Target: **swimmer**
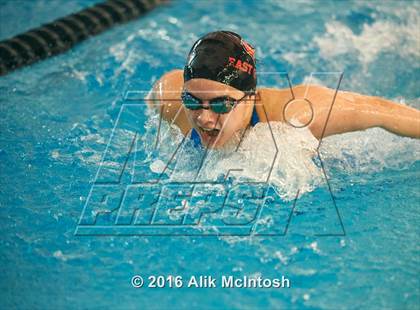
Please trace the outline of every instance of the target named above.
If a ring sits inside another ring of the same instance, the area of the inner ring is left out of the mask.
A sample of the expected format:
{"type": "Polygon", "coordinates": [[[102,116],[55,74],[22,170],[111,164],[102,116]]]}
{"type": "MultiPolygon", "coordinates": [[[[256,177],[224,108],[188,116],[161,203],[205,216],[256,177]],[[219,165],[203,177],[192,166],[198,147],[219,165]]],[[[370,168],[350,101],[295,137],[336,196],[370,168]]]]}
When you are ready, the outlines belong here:
{"type": "Polygon", "coordinates": [[[414,138],[420,138],[420,111],[410,107],[381,98],[343,91],[339,91],[316,85],[299,85],[292,88],[281,89],[267,88],[257,88],[257,78],[254,48],[237,34],[229,31],[216,31],[202,37],[191,47],[184,70],[174,70],[164,75],[156,82],[146,98],[147,103],[159,110],[163,119],[177,126],[185,136],[189,136],[196,145],[212,148],[220,148],[250,127],[260,122],[283,122],[296,127],[307,126],[311,133],[318,139],[332,135],[378,127],[398,135],[414,138]]]}

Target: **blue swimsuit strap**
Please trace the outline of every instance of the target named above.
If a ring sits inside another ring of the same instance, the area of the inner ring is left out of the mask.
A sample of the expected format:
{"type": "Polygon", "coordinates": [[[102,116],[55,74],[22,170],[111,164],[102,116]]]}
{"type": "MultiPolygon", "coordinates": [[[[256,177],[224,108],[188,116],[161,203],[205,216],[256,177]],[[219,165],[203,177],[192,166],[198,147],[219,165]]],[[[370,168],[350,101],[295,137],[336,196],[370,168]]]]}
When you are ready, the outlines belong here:
{"type": "MultiPolygon", "coordinates": [[[[191,132],[191,137],[190,137],[195,147],[200,146],[201,146],[201,141],[198,131],[193,128],[191,132]]],[[[253,111],[251,119],[251,126],[255,126],[259,121],[259,119],[258,115],[256,111],[255,104],[253,110],[253,111]]]]}
{"type": "Polygon", "coordinates": [[[201,140],[199,135],[196,129],[194,127],[191,132],[191,137],[190,137],[193,142],[194,147],[197,147],[201,145],[201,140]]]}
{"type": "Polygon", "coordinates": [[[259,121],[259,118],[255,107],[255,103],[254,106],[252,115],[251,120],[251,125],[252,127],[256,125],[259,121]]]}

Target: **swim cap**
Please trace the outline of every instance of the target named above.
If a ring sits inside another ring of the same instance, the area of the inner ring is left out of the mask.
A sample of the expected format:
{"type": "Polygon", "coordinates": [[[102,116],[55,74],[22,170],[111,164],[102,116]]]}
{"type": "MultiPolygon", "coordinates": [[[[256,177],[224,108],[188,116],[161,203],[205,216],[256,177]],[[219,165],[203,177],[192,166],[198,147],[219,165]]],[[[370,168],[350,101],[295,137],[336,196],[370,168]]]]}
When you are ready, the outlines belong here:
{"type": "Polygon", "coordinates": [[[256,83],[257,85],[254,51],[253,47],[242,39],[238,34],[228,31],[217,31],[208,34],[196,41],[190,51],[187,59],[187,63],[184,68],[184,82],[194,78],[200,78],[209,79],[229,85],[242,91],[252,91],[256,89],[256,83]]]}

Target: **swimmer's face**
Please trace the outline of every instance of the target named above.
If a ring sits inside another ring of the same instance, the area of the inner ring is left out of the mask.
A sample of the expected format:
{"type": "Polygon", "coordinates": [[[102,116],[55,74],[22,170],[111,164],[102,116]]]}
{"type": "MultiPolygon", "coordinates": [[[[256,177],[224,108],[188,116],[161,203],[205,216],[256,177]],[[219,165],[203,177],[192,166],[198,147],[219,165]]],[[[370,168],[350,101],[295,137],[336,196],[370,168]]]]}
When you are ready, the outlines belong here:
{"type": "Polygon", "coordinates": [[[247,96],[244,98],[245,93],[237,89],[219,82],[205,79],[191,79],[184,84],[184,90],[202,101],[203,109],[195,110],[191,110],[184,107],[184,109],[192,126],[197,130],[201,138],[202,145],[212,148],[220,148],[228,141],[233,138],[240,140],[240,131],[248,126],[252,114],[253,106],[253,96],[247,96]],[[223,114],[216,113],[209,107],[209,101],[215,98],[223,97],[225,96],[238,100],[243,98],[230,112],[223,114]]]}

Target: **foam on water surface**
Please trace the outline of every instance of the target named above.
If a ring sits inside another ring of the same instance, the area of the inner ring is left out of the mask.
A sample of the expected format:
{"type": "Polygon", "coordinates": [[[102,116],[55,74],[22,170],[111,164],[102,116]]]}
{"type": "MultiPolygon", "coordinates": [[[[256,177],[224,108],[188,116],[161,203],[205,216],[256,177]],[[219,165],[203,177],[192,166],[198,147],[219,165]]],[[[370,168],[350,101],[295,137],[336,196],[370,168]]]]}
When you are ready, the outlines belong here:
{"type": "MultiPolygon", "coordinates": [[[[176,163],[170,171],[170,180],[174,182],[181,181],[213,182],[227,177],[227,173],[238,181],[267,182],[275,186],[282,198],[287,200],[295,198],[297,189],[303,193],[311,191],[322,184],[323,175],[317,151],[318,146],[321,157],[325,164],[327,170],[340,171],[347,174],[358,173],[374,173],[387,168],[404,169],[418,160],[420,152],[420,145],[415,139],[398,137],[381,129],[372,129],[362,132],[356,132],[324,138],[320,143],[307,128],[295,128],[284,123],[270,122],[270,124],[260,123],[247,131],[238,147],[238,142],[229,144],[222,149],[205,151],[193,147],[187,136],[185,145],[176,157],[176,163]]],[[[177,128],[170,128],[167,124],[163,124],[159,141],[158,158],[150,164],[155,170],[158,165],[162,170],[173,155],[176,148],[183,142],[184,138],[177,128]]],[[[149,145],[144,147],[149,150],[156,138],[154,137],[157,118],[154,118],[154,125],[150,124],[150,129],[142,142],[149,145]]]]}

